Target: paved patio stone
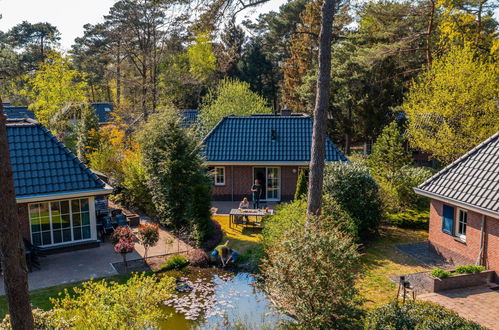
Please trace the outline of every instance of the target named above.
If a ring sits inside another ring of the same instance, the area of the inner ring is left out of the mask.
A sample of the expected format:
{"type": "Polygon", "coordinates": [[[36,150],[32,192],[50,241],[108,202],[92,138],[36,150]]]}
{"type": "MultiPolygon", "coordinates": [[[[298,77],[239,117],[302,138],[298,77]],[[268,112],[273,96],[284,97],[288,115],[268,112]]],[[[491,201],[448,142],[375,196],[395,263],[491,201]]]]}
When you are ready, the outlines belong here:
{"type": "MultiPolygon", "coordinates": [[[[98,247],[75,251],[53,254],[39,259],[40,263],[40,270],[34,268],[32,272],[28,273],[29,290],[33,290],[69,283],[110,276],[117,274],[116,270],[112,267],[111,263],[122,261],[121,255],[114,252],[111,242],[103,243],[98,247]]],[[[127,256],[129,260],[140,258],[140,255],[134,251],[127,256]]],[[[0,295],[5,295],[3,278],[0,284],[0,295]]]]}
{"type": "Polygon", "coordinates": [[[436,267],[446,269],[450,269],[454,268],[454,264],[447,261],[433,249],[427,240],[426,242],[422,242],[407,244],[402,244],[396,245],[396,248],[407,255],[413,259],[430,267],[436,267]]]}
{"type": "Polygon", "coordinates": [[[491,287],[497,287],[496,283],[489,286],[484,286],[443,291],[438,293],[431,293],[419,295],[417,299],[434,302],[454,311],[464,318],[477,322],[483,326],[493,330],[499,330],[499,291],[492,290],[491,287]]]}

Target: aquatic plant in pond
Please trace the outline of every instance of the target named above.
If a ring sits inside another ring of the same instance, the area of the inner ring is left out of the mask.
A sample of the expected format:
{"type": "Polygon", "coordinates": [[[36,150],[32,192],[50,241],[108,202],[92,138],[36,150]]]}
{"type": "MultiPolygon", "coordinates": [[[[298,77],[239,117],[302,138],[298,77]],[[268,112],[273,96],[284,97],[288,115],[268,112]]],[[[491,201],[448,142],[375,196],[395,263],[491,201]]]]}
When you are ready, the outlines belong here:
{"type": "Polygon", "coordinates": [[[224,323],[236,324],[243,320],[250,324],[260,324],[265,321],[275,324],[285,317],[278,314],[267,299],[264,293],[255,287],[255,278],[249,273],[234,273],[211,269],[200,269],[197,274],[190,274],[179,278],[181,282],[176,285],[183,287],[184,283],[192,289],[184,293],[179,293],[165,302],[167,312],[174,312],[173,316],[161,324],[163,329],[180,328],[191,328],[195,326],[202,329],[210,329],[224,323]],[[182,315],[186,322],[180,321],[177,315],[182,315]],[[189,326],[185,324],[192,322],[189,326]]]}

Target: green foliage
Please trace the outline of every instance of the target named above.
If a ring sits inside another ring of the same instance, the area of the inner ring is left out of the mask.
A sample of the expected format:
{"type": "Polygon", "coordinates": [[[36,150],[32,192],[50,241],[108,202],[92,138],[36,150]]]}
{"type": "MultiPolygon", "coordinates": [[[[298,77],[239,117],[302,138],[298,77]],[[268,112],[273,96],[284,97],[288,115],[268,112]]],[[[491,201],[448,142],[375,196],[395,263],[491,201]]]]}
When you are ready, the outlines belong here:
{"type": "Polygon", "coordinates": [[[444,164],[448,164],[499,130],[499,117],[497,113],[497,96],[499,92],[499,71],[496,63],[488,62],[478,57],[469,46],[460,47],[455,45],[444,55],[435,61],[431,68],[420,75],[407,94],[402,108],[409,119],[408,133],[410,142],[412,146],[429,153],[444,164]]]}
{"type": "Polygon", "coordinates": [[[203,102],[200,109],[200,119],[203,130],[210,131],[222,118],[231,114],[236,115],[247,115],[257,113],[270,113],[271,109],[267,107],[265,99],[259,95],[251,91],[248,83],[229,79],[225,79],[220,82],[216,88],[210,90],[207,95],[203,98],[203,102]]]}
{"type": "Polygon", "coordinates": [[[201,33],[196,36],[195,43],[188,48],[187,51],[188,61],[189,59],[190,71],[196,79],[206,79],[215,71],[216,67],[216,60],[215,56],[213,52],[212,42],[209,33],[201,33]]]}
{"type": "MultiPolygon", "coordinates": [[[[359,258],[357,247],[349,236],[334,227],[324,228],[319,219],[311,218],[308,224],[283,238],[280,243],[266,250],[268,256],[264,261],[262,267],[262,273],[265,280],[265,291],[278,309],[293,317],[298,327],[324,329],[329,328],[342,329],[349,328],[359,315],[358,307],[359,303],[355,282],[356,276],[355,272],[359,258]]],[[[292,219],[297,223],[301,219],[292,219]]]]}
{"type": "Polygon", "coordinates": [[[149,188],[147,185],[147,175],[146,170],[143,164],[142,155],[139,150],[135,152],[127,152],[125,157],[121,163],[122,180],[120,184],[123,189],[122,194],[125,204],[134,206],[144,211],[151,216],[154,215],[154,208],[151,201],[151,193],[149,188]]]}
{"type": "Polygon", "coordinates": [[[407,301],[404,305],[395,300],[383,306],[370,311],[364,321],[364,329],[368,330],[377,330],[394,329],[398,330],[407,329],[426,329],[443,330],[450,329],[479,330],[486,329],[475,323],[467,320],[461,317],[456,313],[434,303],[417,301],[407,301]]]}
{"type": "Polygon", "coordinates": [[[147,184],[150,190],[155,211],[161,223],[175,229],[186,228],[192,232],[199,243],[204,240],[210,229],[209,214],[211,207],[209,202],[211,197],[210,188],[210,181],[200,155],[198,141],[192,133],[182,128],[180,120],[176,112],[172,111],[165,111],[151,116],[144,128],[140,133],[139,140],[147,178],[147,184]]]}
{"type": "Polygon", "coordinates": [[[396,121],[393,121],[383,129],[381,135],[377,138],[375,143],[372,148],[372,152],[367,159],[373,174],[389,181],[392,181],[402,167],[409,165],[411,165],[412,161],[410,155],[406,150],[404,144],[404,139],[396,121]]]}
{"type": "Polygon", "coordinates": [[[446,278],[452,275],[451,274],[451,273],[445,270],[438,268],[431,270],[431,275],[434,277],[442,279],[442,278],[446,278]]]}
{"type": "Polygon", "coordinates": [[[29,109],[35,113],[38,120],[44,125],[53,130],[61,130],[66,126],[70,114],[77,114],[80,110],[76,104],[87,102],[87,84],[85,80],[85,75],[72,68],[69,57],[63,57],[57,53],[51,53],[35,73],[32,77],[28,77],[26,87],[21,91],[22,95],[26,96],[31,102],[29,109]]]}
{"type": "Polygon", "coordinates": [[[331,195],[324,195],[322,202],[322,214],[320,220],[325,228],[329,228],[336,227],[340,230],[348,234],[354,241],[358,241],[360,236],[358,223],[331,195]]]}
{"type": "Polygon", "coordinates": [[[294,198],[295,200],[302,199],[307,197],[308,189],[308,182],[307,171],[309,171],[304,169],[300,171],[297,182],[295,195],[294,198]]]}
{"type": "Polygon", "coordinates": [[[188,264],[188,261],[184,256],[180,255],[174,255],[170,257],[163,263],[158,271],[176,270],[180,270],[188,264]]]}
{"type": "Polygon", "coordinates": [[[280,244],[281,240],[286,237],[287,233],[300,230],[305,222],[307,205],[306,201],[302,199],[298,199],[291,203],[284,203],[277,205],[274,215],[266,215],[264,221],[265,225],[262,231],[262,243],[265,249],[268,249],[280,244]]]}
{"type": "Polygon", "coordinates": [[[394,213],[388,213],[386,216],[388,222],[396,226],[401,228],[418,229],[424,229],[428,230],[429,226],[429,214],[428,210],[420,211],[412,209],[406,209],[406,210],[394,213]]]}
{"type": "Polygon", "coordinates": [[[212,234],[211,215],[211,187],[210,182],[204,174],[199,176],[200,181],[194,184],[191,189],[191,205],[190,216],[193,223],[194,237],[198,245],[200,245],[212,234]]]}
{"type": "Polygon", "coordinates": [[[80,120],[77,122],[75,131],[76,135],[76,145],[77,155],[80,160],[87,163],[87,154],[91,152],[97,148],[99,143],[99,123],[97,115],[95,111],[91,106],[85,105],[82,110],[80,120]]]}
{"type": "Polygon", "coordinates": [[[365,240],[371,237],[376,233],[381,220],[381,210],[382,204],[379,192],[379,186],[370,174],[369,169],[357,164],[331,164],[326,167],[324,179],[324,194],[329,195],[348,213],[355,223],[356,228],[358,228],[358,235],[361,240],[365,240]]]}
{"type": "Polygon", "coordinates": [[[160,277],[134,274],[125,284],[119,284],[115,282],[107,282],[103,280],[98,282],[84,282],[81,287],[75,287],[73,295],[66,289],[62,298],[52,299],[54,305],[53,314],[54,319],[69,320],[73,328],[80,329],[108,329],[143,328],[154,327],[157,321],[164,319],[165,315],[161,308],[163,302],[171,297],[174,285],[174,279],[169,277],[160,277]]]}
{"type": "Polygon", "coordinates": [[[382,177],[377,177],[377,181],[379,184],[381,197],[383,202],[384,210],[389,213],[399,213],[411,208],[419,210],[427,209],[428,205],[428,198],[416,194],[413,189],[428,179],[433,174],[433,170],[429,168],[423,167],[404,166],[389,180],[382,177]]]}
{"type": "Polygon", "coordinates": [[[463,265],[461,266],[457,266],[455,270],[456,273],[462,274],[466,274],[479,273],[486,270],[486,267],[482,266],[472,265],[463,265]]]}

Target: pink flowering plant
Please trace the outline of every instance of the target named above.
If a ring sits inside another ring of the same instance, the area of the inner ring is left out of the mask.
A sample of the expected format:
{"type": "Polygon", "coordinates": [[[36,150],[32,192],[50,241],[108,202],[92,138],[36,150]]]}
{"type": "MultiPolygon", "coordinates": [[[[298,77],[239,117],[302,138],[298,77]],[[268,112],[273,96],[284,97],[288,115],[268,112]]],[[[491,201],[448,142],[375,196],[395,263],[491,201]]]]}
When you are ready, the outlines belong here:
{"type": "Polygon", "coordinates": [[[132,231],[128,226],[121,226],[116,228],[113,234],[112,239],[114,246],[114,252],[122,254],[124,264],[126,269],[127,264],[126,255],[132,252],[134,248],[135,243],[134,242],[135,236],[132,231]]]}

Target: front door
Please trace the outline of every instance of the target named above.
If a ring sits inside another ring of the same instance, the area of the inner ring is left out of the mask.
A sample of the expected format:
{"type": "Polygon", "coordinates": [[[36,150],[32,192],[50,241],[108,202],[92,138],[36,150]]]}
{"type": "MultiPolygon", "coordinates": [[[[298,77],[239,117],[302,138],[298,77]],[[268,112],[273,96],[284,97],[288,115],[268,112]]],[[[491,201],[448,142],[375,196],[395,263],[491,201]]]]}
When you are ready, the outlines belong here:
{"type": "Polygon", "coordinates": [[[261,198],[262,200],[271,201],[280,201],[280,167],[255,167],[253,170],[253,179],[258,180],[262,186],[263,195],[261,198]]]}

